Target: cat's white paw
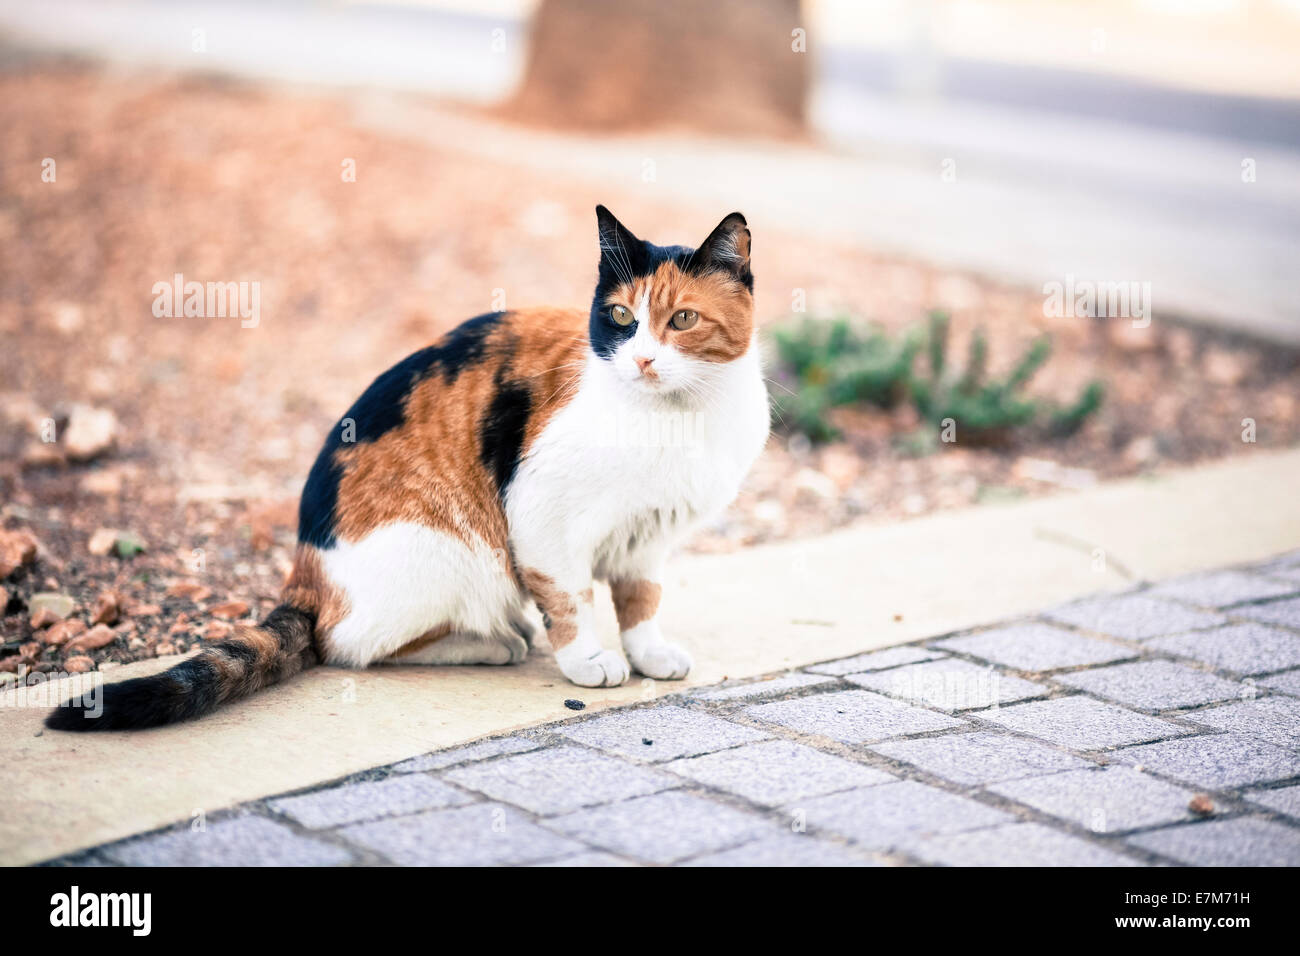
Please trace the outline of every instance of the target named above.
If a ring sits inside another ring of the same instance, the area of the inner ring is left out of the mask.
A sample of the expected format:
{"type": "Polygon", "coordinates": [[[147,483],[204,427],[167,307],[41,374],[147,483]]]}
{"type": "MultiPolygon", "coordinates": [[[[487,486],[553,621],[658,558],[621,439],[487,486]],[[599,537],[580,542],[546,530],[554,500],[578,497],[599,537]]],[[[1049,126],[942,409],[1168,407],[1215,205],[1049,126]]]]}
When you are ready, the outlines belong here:
{"type": "Polygon", "coordinates": [[[693,664],[692,656],[681,646],[664,641],[660,641],[646,646],[635,653],[629,652],[634,669],[643,675],[657,679],[681,679],[687,676],[693,664]]]}
{"type": "Polygon", "coordinates": [[[566,678],[576,685],[587,687],[609,687],[621,685],[626,681],[630,673],[627,662],[619,652],[603,649],[593,656],[585,658],[566,658],[562,649],[557,655],[557,662],[566,678]]]}

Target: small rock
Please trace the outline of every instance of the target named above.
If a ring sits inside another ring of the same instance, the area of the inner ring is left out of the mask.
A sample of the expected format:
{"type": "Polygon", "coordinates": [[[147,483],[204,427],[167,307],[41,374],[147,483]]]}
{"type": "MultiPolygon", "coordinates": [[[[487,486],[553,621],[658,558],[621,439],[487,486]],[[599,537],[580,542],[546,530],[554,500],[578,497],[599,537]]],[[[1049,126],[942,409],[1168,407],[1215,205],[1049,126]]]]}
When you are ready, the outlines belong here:
{"type": "Polygon", "coordinates": [[[1123,454],[1125,460],[1129,463],[1136,466],[1145,465],[1154,461],[1158,458],[1159,453],[1156,439],[1151,436],[1142,436],[1132,440],[1125,448],[1123,454]]]}
{"type": "Polygon", "coordinates": [[[862,460],[846,443],[830,444],[822,450],[820,463],[822,472],[831,480],[840,492],[846,491],[860,476],[862,468],[862,460]]]}
{"type": "Polygon", "coordinates": [[[1132,352],[1143,352],[1153,350],[1159,345],[1155,325],[1135,326],[1131,319],[1116,317],[1106,320],[1106,327],[1111,344],[1122,350],[1132,352]]]}
{"type": "Polygon", "coordinates": [[[0,580],[7,578],[21,566],[32,564],[36,559],[39,548],[36,538],[27,531],[16,530],[12,531],[0,531],[0,580]]]}
{"type": "Polygon", "coordinates": [[[1208,346],[1202,360],[1204,378],[1212,384],[1227,386],[1239,385],[1246,377],[1249,371],[1249,363],[1244,353],[1208,346]]]}
{"type": "Polygon", "coordinates": [[[583,701],[575,699],[566,699],[564,702],[564,706],[570,710],[579,711],[585,709],[585,704],[583,701]]]}
{"type": "Polygon", "coordinates": [[[179,581],[168,587],[165,593],[169,596],[180,597],[197,603],[205,600],[210,597],[212,593],[211,589],[195,581],[179,581]]]}
{"type": "Polygon", "coordinates": [[[64,670],[70,673],[84,673],[94,670],[94,662],[91,657],[82,655],[66,658],[63,664],[64,670]]]}
{"type": "Polygon", "coordinates": [[[30,468],[59,467],[66,464],[66,457],[56,444],[37,441],[33,441],[24,448],[21,458],[22,466],[30,468]]]}
{"type": "Polygon", "coordinates": [[[49,646],[59,646],[87,630],[87,625],[79,619],[69,619],[55,623],[39,635],[40,641],[49,646]]]}
{"type": "Polygon", "coordinates": [[[150,617],[162,615],[162,608],[154,604],[136,604],[129,611],[130,616],[135,617],[150,617]]]}
{"type": "Polygon", "coordinates": [[[112,497],[120,494],[123,484],[123,479],[121,473],[115,470],[97,470],[84,475],[80,482],[80,488],[83,493],[107,497],[112,497]]]}
{"type": "Polygon", "coordinates": [[[216,605],[207,609],[208,613],[216,617],[231,620],[235,620],[246,616],[249,611],[249,605],[242,601],[231,601],[222,604],[216,605]]]}
{"type": "Polygon", "coordinates": [[[22,658],[32,661],[35,661],[42,651],[42,645],[38,642],[32,641],[21,644],[19,648],[19,653],[22,658]]]}
{"type": "Polygon", "coordinates": [[[112,629],[100,623],[80,636],[74,638],[66,644],[65,652],[77,651],[96,650],[106,646],[114,641],[117,635],[112,629]]]}
{"type": "Polygon", "coordinates": [[[231,624],[218,620],[213,620],[206,624],[202,634],[203,640],[213,641],[225,639],[233,634],[234,628],[231,624]]]}
{"type": "Polygon", "coordinates": [[[154,651],[156,657],[175,655],[176,651],[174,645],[167,641],[161,641],[155,646],[154,651]]]}
{"type": "Polygon", "coordinates": [[[793,484],[796,500],[804,500],[811,504],[819,504],[826,501],[831,501],[838,497],[838,489],[833,481],[828,477],[820,472],[810,468],[801,468],[794,477],[793,484]]]}
{"type": "Polygon", "coordinates": [[[29,600],[29,608],[32,613],[33,627],[45,626],[68,617],[76,607],[76,601],[70,596],[58,592],[44,591],[34,593],[29,600]],[[44,623],[39,625],[34,622],[39,614],[44,623]]]}
{"type": "Polygon", "coordinates": [[[86,547],[89,553],[96,556],[105,556],[113,549],[117,539],[118,532],[114,529],[100,528],[92,534],[86,547]]]}
{"type": "Polygon", "coordinates": [[[111,591],[104,591],[98,595],[91,619],[91,623],[97,625],[101,624],[112,625],[120,618],[120,600],[118,595],[111,591]]]}
{"type": "Polygon", "coordinates": [[[1188,805],[1189,811],[1199,816],[1205,816],[1212,815],[1215,811],[1215,806],[1213,800],[1208,794],[1202,793],[1198,793],[1191,800],[1188,805]]]}
{"type": "Polygon", "coordinates": [[[53,322],[58,331],[66,335],[70,335],[81,329],[83,324],[83,312],[81,306],[75,303],[64,301],[53,303],[51,310],[53,322]]]}
{"type": "Polygon", "coordinates": [[[36,630],[48,627],[58,622],[60,619],[53,611],[47,608],[39,608],[30,617],[29,622],[31,627],[36,630]]]}
{"type": "Polygon", "coordinates": [[[143,539],[130,532],[115,529],[101,528],[94,533],[88,542],[87,549],[92,555],[104,556],[115,552],[119,558],[128,558],[148,549],[143,539]]]}
{"type": "Polygon", "coordinates": [[[118,426],[116,417],[111,410],[76,404],[70,409],[68,421],[63,433],[63,446],[68,458],[74,461],[88,461],[104,453],[115,444],[118,426]]]}

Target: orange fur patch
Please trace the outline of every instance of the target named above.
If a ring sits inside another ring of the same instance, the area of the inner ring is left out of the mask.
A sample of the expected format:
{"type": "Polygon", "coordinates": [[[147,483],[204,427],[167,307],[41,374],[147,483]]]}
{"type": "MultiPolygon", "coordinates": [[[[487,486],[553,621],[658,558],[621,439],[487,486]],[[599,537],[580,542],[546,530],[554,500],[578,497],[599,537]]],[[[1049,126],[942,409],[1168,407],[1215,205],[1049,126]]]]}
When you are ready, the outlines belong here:
{"type": "Polygon", "coordinates": [[[507,313],[486,337],[483,359],[460,369],[452,379],[437,371],[420,382],[406,399],[404,422],[373,441],[339,448],[334,457],[343,468],[335,512],[335,532],[344,540],[357,541],[378,526],[403,521],[418,523],[494,549],[508,550],[508,528],[494,479],[482,462],[481,424],[501,380],[520,385],[528,390],[531,406],[521,451],[525,453],[555,413],[572,398],[587,355],[587,316],[578,310],[537,309],[507,313]]]}
{"type": "Polygon", "coordinates": [[[589,588],[575,595],[570,594],[557,587],[553,579],[541,572],[534,569],[524,568],[521,573],[523,581],[547,621],[548,637],[554,650],[558,650],[572,642],[577,637],[577,614],[579,601],[588,605],[593,602],[593,591],[589,588]]]}
{"type": "Polygon", "coordinates": [[[657,583],[642,579],[612,579],[610,583],[613,601],[620,630],[626,631],[645,621],[652,619],[657,612],[662,593],[662,587],[657,583]]]}
{"type": "Polygon", "coordinates": [[[314,546],[298,545],[293,568],[281,594],[281,601],[316,615],[315,636],[321,647],[326,646],[333,628],[347,615],[349,609],[345,594],[327,578],[321,562],[319,552],[314,546]]]}
{"type": "Polygon", "coordinates": [[[720,272],[697,276],[683,273],[674,262],[664,262],[652,276],[617,286],[606,299],[606,304],[621,304],[633,310],[647,290],[651,289],[649,316],[652,334],[660,342],[672,345],[683,353],[704,361],[723,363],[735,360],[748,351],[754,331],[752,295],[741,283],[720,272]],[[700,318],[694,327],[684,330],[673,329],[669,323],[675,312],[686,309],[697,312],[700,318]]]}

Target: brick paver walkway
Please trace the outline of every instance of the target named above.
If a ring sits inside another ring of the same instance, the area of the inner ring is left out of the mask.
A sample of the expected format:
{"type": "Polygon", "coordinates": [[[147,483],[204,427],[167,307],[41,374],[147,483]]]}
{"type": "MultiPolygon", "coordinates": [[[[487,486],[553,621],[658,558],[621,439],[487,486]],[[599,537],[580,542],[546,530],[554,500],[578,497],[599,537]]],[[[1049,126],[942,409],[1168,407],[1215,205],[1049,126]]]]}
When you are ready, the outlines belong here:
{"type": "Polygon", "coordinates": [[[1003,626],[916,642],[742,684],[699,688],[641,705],[563,721],[382,767],[310,791],[261,800],[214,816],[199,830],[188,824],[97,848],[57,862],[136,865],[235,864],[877,865],[884,864],[1029,865],[1300,865],[1300,555],[1299,551],[1256,567],[1198,575],[1127,594],[1086,600],[1003,626]]]}

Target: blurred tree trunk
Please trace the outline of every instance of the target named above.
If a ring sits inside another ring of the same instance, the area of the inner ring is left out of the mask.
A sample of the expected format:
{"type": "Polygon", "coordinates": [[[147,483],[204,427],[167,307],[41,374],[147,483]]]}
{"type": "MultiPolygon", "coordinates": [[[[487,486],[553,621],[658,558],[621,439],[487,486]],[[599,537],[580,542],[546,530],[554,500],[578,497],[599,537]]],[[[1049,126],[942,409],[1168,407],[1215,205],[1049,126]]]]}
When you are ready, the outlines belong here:
{"type": "Polygon", "coordinates": [[[521,88],[504,110],[514,119],[539,124],[613,130],[665,126],[687,127],[704,132],[790,135],[802,132],[811,72],[798,0],[542,0],[533,19],[530,57],[521,88]]]}

